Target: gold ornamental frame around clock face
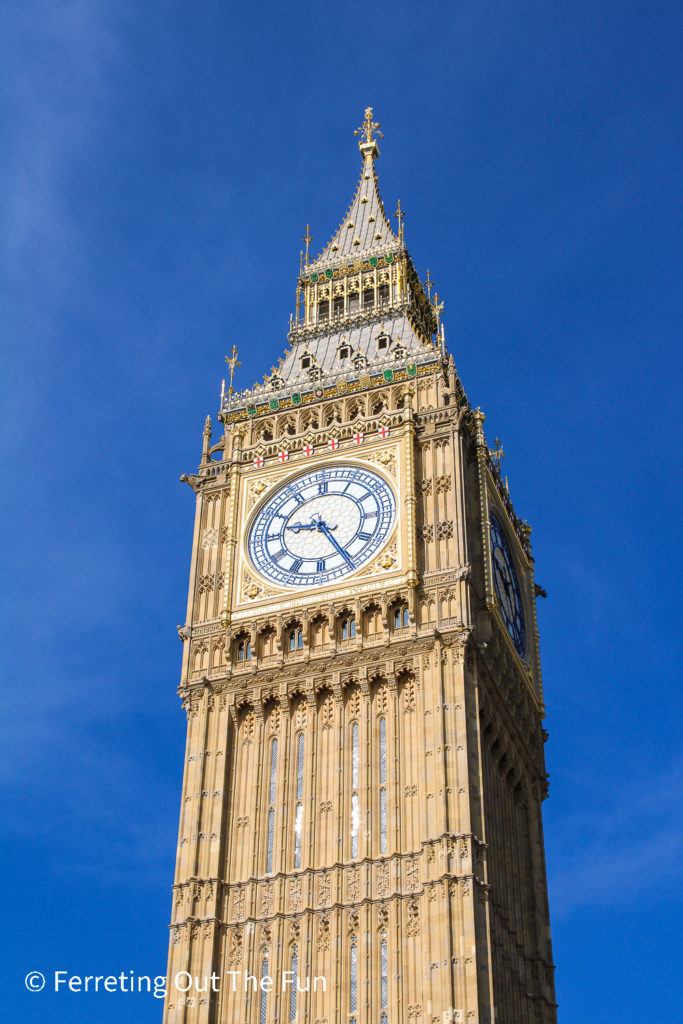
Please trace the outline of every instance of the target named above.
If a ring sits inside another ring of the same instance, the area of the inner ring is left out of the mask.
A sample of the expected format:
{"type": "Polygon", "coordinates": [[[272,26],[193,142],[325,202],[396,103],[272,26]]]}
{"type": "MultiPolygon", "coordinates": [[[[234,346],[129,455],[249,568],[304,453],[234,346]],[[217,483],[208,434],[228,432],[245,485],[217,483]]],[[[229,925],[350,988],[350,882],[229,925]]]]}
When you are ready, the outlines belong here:
{"type": "Polygon", "coordinates": [[[361,459],[337,459],[308,467],[299,466],[297,471],[275,480],[246,520],[243,535],[243,564],[265,584],[264,589],[291,594],[343,584],[360,573],[381,554],[396,535],[399,505],[395,486],[376,465],[361,459]]]}

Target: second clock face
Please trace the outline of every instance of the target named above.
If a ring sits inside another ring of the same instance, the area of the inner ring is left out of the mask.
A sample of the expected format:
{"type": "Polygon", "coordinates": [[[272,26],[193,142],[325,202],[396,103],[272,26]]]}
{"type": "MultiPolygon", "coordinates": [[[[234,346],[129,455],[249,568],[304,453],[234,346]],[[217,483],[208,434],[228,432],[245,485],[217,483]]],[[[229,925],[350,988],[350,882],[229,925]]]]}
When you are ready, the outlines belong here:
{"type": "Polygon", "coordinates": [[[264,577],[281,586],[310,587],[335,581],[355,571],[375,555],[388,538],[396,519],[396,500],[391,487],[376,473],[359,467],[339,465],[326,467],[297,477],[274,491],[258,512],[249,531],[248,550],[254,566],[264,577]]]}
{"type": "Polygon", "coordinates": [[[526,649],[526,634],[522,598],[513,558],[502,527],[495,515],[490,512],[490,528],[494,583],[498,600],[506,627],[518,653],[523,657],[526,649]]]}

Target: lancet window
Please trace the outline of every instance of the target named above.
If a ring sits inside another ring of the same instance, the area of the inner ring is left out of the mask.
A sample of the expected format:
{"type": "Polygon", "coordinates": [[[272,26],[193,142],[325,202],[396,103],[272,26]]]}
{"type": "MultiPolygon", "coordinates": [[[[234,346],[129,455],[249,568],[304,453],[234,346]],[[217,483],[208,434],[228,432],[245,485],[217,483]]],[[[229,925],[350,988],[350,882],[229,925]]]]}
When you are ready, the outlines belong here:
{"type": "Polygon", "coordinates": [[[290,997],[289,1018],[290,1024],[296,1020],[297,1004],[298,972],[298,949],[295,944],[292,949],[291,960],[291,978],[290,997]]]}
{"type": "Polygon", "coordinates": [[[297,738],[297,761],[296,794],[295,831],[295,850],[294,867],[298,869],[301,865],[301,851],[303,820],[303,790],[304,768],[304,736],[301,732],[297,738]]]}
{"type": "Polygon", "coordinates": [[[380,821],[380,852],[383,854],[387,852],[387,768],[386,743],[386,720],[383,716],[379,721],[379,799],[380,821]]]}
{"type": "Polygon", "coordinates": [[[271,749],[268,807],[267,861],[266,870],[269,874],[273,869],[274,837],[275,811],[276,785],[277,771],[278,741],[276,737],[272,742],[271,749]]]}
{"type": "Polygon", "coordinates": [[[359,727],[357,721],[352,724],[352,784],[351,807],[351,854],[352,858],[358,858],[359,827],[360,829],[359,788],[359,727]]]}

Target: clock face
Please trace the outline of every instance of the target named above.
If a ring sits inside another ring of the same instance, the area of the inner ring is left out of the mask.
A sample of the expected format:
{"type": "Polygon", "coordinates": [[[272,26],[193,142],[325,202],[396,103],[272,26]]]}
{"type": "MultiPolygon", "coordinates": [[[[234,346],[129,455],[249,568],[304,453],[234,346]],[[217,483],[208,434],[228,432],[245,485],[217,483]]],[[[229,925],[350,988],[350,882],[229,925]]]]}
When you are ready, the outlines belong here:
{"type": "Polygon", "coordinates": [[[511,552],[500,523],[494,514],[490,512],[490,530],[494,585],[505,624],[518,653],[523,656],[526,649],[526,633],[522,601],[518,580],[511,552]]]}
{"type": "Polygon", "coordinates": [[[248,536],[248,553],[259,573],[275,584],[292,587],[310,587],[335,581],[355,571],[375,555],[387,539],[396,521],[396,499],[390,486],[377,473],[354,466],[340,465],[327,467],[301,475],[275,490],[256,514],[248,536]]]}

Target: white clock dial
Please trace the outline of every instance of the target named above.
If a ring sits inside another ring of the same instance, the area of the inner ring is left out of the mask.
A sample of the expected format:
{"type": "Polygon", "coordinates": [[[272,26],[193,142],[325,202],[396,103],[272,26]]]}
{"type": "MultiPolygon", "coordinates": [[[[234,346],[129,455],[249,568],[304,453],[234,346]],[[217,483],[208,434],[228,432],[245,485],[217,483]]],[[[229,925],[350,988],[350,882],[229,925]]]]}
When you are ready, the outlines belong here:
{"type": "Polygon", "coordinates": [[[248,537],[249,555],[255,567],[264,577],[279,585],[297,587],[318,585],[339,579],[355,571],[376,554],[387,538],[396,520],[396,501],[391,486],[376,473],[356,466],[331,466],[296,477],[270,495],[255,516],[248,537]]]}

